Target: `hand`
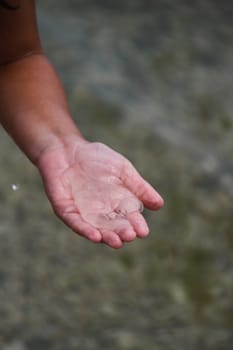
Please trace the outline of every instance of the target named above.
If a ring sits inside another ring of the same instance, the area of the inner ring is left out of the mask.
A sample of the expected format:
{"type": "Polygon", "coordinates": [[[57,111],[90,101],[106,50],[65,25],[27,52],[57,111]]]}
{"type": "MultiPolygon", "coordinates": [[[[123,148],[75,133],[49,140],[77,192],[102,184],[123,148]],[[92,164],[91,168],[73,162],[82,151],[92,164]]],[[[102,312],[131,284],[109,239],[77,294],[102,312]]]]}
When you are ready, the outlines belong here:
{"type": "Polygon", "coordinates": [[[162,207],[163,201],[159,194],[141,177],[131,163],[125,158],[102,143],[91,143],[77,139],[63,146],[59,146],[45,150],[39,158],[38,166],[42,175],[46,192],[56,214],[74,231],[94,242],[102,242],[114,248],[121,248],[124,242],[131,242],[137,237],[143,238],[147,236],[149,232],[148,226],[141,213],[144,206],[152,210],[156,210],[162,207]]]}

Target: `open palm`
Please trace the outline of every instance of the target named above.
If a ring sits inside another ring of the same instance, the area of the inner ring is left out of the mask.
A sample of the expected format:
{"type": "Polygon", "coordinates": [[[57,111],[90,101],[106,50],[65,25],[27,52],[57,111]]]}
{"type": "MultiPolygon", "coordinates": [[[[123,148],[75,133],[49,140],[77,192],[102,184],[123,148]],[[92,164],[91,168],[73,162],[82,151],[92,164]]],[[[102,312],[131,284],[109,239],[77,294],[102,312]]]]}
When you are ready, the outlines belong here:
{"type": "Polygon", "coordinates": [[[163,204],[163,200],[159,195],[138,173],[130,162],[125,158],[105,145],[100,143],[93,143],[87,142],[73,141],[64,146],[59,146],[55,148],[46,150],[41,156],[39,162],[39,168],[43,178],[46,191],[56,214],[73,230],[94,242],[103,242],[114,248],[118,248],[122,247],[123,243],[131,241],[138,237],[142,238],[148,235],[149,231],[148,227],[141,213],[144,205],[147,209],[158,210],[163,204]]]}

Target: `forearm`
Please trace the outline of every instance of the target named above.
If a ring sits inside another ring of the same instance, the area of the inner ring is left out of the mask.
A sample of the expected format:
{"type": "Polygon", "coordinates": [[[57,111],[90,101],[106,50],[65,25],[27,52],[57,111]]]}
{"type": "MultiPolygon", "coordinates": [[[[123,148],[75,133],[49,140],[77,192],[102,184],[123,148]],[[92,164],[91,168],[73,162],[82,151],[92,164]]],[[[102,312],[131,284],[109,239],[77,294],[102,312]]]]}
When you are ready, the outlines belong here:
{"type": "Polygon", "coordinates": [[[56,144],[60,144],[73,137],[80,138],[82,141],[82,136],[71,118],[62,86],[53,68],[46,58],[43,54],[33,54],[9,64],[4,65],[0,67],[0,120],[2,125],[32,162],[36,163],[39,156],[47,147],[56,147],[56,144]]]}

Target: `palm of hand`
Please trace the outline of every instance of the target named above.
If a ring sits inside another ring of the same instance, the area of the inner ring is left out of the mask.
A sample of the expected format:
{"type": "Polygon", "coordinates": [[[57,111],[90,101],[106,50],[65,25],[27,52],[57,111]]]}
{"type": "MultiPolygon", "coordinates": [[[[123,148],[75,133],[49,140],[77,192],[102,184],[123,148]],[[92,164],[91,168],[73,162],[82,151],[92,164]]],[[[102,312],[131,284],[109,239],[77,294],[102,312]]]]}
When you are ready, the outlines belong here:
{"type": "Polygon", "coordinates": [[[76,232],[95,242],[103,242],[114,248],[120,248],[124,242],[132,241],[136,236],[141,237],[146,237],[149,231],[146,222],[141,214],[143,203],[150,209],[157,209],[162,206],[162,202],[161,198],[153,188],[141,178],[129,161],[103,144],[97,143],[85,143],[81,145],[74,145],[67,149],[61,148],[45,153],[42,159],[40,168],[44,181],[46,191],[54,209],[58,216],[69,226],[76,232]]]}

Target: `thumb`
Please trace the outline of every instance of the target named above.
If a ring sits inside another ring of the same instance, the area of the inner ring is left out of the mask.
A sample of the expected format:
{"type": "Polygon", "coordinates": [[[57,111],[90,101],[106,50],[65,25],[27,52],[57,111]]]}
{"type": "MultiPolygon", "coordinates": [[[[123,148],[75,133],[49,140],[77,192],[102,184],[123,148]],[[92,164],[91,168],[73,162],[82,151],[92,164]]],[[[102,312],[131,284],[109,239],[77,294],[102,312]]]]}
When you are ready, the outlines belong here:
{"type": "Polygon", "coordinates": [[[140,175],[131,162],[126,159],[123,166],[121,175],[121,179],[124,185],[143,202],[144,206],[149,209],[154,210],[160,209],[163,205],[164,204],[164,200],[163,199],[155,189],[140,175]]]}

